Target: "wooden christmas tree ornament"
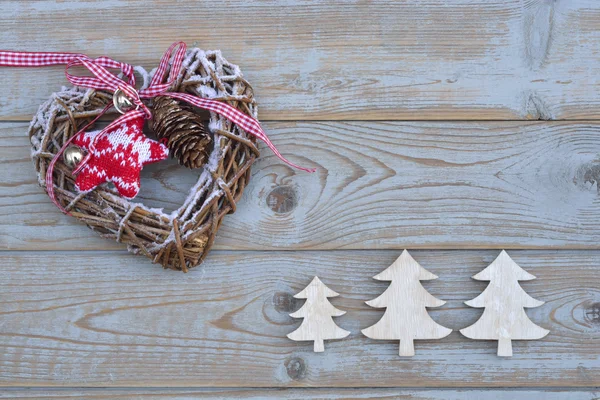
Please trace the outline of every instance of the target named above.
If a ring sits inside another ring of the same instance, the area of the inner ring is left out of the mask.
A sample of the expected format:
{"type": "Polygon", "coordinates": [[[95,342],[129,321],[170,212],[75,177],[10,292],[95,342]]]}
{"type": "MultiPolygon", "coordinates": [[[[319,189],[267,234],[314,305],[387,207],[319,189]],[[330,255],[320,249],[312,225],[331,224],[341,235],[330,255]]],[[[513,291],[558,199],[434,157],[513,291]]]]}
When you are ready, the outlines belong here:
{"type": "Polygon", "coordinates": [[[384,340],[400,340],[399,356],[414,356],[415,352],[413,340],[418,339],[440,339],[450,334],[453,331],[438,324],[429,316],[426,307],[441,307],[445,302],[434,297],[423,288],[419,281],[436,279],[437,276],[429,272],[419,265],[405,249],[400,257],[389,267],[373,278],[383,281],[391,281],[390,286],[382,295],[373,300],[365,302],[370,306],[377,308],[386,308],[384,315],[376,324],[363,330],[362,333],[369,338],[384,340]]]}
{"type": "Polygon", "coordinates": [[[314,352],[324,352],[324,340],[337,339],[341,339],[348,336],[350,332],[340,328],[334,322],[332,317],[342,316],[346,312],[336,309],[328,300],[329,297],[335,297],[339,294],[330,289],[315,276],[311,283],[303,290],[293,297],[300,299],[306,299],[305,304],[297,311],[289,315],[294,318],[305,318],[299,328],[286,336],[295,341],[314,341],[314,352]]]}
{"type": "Polygon", "coordinates": [[[533,340],[545,337],[550,332],[534,324],[525,313],[524,307],[540,307],[544,302],[533,299],[521,288],[518,281],[535,279],[535,277],[524,270],[508,256],[504,249],[497,258],[489,266],[479,273],[473,276],[473,279],[490,282],[487,288],[475,299],[464,302],[469,306],[479,308],[485,308],[483,315],[475,324],[460,330],[463,335],[471,339],[486,340],[498,340],[498,356],[513,356],[511,340],[533,340]]]}

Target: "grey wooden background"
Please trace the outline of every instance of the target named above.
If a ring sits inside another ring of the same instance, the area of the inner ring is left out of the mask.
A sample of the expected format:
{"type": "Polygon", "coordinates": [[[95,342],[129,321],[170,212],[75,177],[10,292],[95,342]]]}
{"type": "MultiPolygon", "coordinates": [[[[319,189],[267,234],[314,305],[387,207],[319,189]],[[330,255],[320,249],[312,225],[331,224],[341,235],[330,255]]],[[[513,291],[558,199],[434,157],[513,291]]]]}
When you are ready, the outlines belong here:
{"type": "MultiPolygon", "coordinates": [[[[232,0],[224,1],[0,1],[0,49],[66,51],[107,56],[151,69],[171,42],[179,39],[206,49],[220,48],[229,60],[240,65],[256,92],[265,129],[282,152],[300,164],[320,168],[313,176],[290,169],[264,148],[238,210],[226,219],[214,249],[204,265],[187,274],[169,272],[132,255],[57,211],[37,184],[26,135],[28,121],[41,102],[66,82],[61,68],[0,69],[0,351],[0,398],[130,399],[253,398],[318,399],[414,398],[419,399],[595,399],[600,381],[600,200],[597,182],[600,177],[600,2],[593,0],[447,0],[371,1],[232,0]],[[398,358],[397,343],[366,339],[358,331],[376,321],[383,312],[364,305],[387,286],[370,278],[391,263],[404,247],[439,279],[424,284],[432,294],[449,302],[430,313],[437,322],[457,330],[475,321],[482,312],[462,305],[486,287],[469,277],[489,264],[502,248],[539,279],[522,284],[526,291],[547,304],[527,312],[534,322],[552,331],[543,341],[515,342],[511,360],[495,357],[496,342],[469,341],[456,332],[439,341],[417,341],[414,359],[398,358]],[[353,332],[347,340],[327,343],[325,354],[314,354],[310,343],[294,343],[284,337],[301,323],[287,316],[302,304],[290,297],[317,275],[341,296],[333,304],[349,313],[337,319],[341,327],[353,332]]],[[[170,162],[144,169],[141,199],[145,204],[173,209],[183,200],[195,176],[170,162]]]]}

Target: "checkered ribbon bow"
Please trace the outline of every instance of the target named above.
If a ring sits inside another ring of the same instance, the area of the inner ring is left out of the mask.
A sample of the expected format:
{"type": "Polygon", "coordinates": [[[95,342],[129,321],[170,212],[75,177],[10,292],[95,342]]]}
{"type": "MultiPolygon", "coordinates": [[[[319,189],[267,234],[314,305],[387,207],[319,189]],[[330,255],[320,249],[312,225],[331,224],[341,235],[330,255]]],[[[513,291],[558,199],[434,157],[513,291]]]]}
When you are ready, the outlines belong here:
{"type": "MultiPolygon", "coordinates": [[[[174,42],[162,57],[159,66],[154,74],[148,87],[139,91],[135,89],[135,81],[134,70],[132,66],[103,56],[93,59],[83,54],[73,53],[0,51],[0,66],[21,67],[36,67],[56,65],[66,65],[65,72],[68,81],[77,86],[113,92],[120,90],[129,98],[136,108],[123,114],[100,132],[97,139],[116,126],[143,116],[147,119],[151,118],[152,114],[142,100],[160,95],[164,95],[185,101],[195,106],[218,114],[228,119],[245,131],[261,140],[272,150],[275,155],[287,164],[295,168],[309,172],[316,170],[301,167],[285,159],[279,152],[262,129],[258,121],[233,107],[223,102],[197,97],[189,94],[168,91],[180,72],[182,64],[186,51],[186,44],[182,42],[174,42]],[[83,66],[91,72],[93,76],[76,76],[69,73],[69,69],[76,66],[83,66]],[[109,71],[107,68],[120,70],[125,81],[109,71]],[[168,79],[163,83],[171,58],[173,58],[168,79]]],[[[55,198],[52,176],[54,165],[71,141],[89,127],[113,105],[109,103],[97,117],[69,139],[55,156],[48,168],[46,177],[47,191],[52,200],[63,212],[67,213],[55,198]]],[[[85,158],[72,173],[77,174],[89,159],[85,158]]]]}

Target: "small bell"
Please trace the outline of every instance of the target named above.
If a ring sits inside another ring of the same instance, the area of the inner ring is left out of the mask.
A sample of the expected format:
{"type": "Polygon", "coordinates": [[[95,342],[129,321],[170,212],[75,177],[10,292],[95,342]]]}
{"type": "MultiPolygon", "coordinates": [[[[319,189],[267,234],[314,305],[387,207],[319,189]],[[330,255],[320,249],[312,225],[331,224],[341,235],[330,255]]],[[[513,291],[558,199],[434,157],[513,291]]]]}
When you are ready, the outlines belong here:
{"type": "Polygon", "coordinates": [[[73,169],[83,160],[85,154],[83,150],[76,146],[68,146],[63,153],[63,159],[64,163],[68,168],[73,169]]]}
{"type": "Polygon", "coordinates": [[[119,113],[123,114],[135,108],[135,106],[133,103],[121,89],[117,89],[113,95],[113,103],[115,108],[119,113]]]}

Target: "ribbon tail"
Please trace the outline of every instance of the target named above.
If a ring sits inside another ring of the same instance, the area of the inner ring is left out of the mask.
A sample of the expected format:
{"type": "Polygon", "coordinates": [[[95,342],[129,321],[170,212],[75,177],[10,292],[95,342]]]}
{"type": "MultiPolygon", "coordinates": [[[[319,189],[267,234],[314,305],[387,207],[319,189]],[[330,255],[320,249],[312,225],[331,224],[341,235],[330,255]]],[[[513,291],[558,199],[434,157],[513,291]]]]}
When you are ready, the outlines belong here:
{"type": "Polygon", "coordinates": [[[290,166],[295,168],[309,173],[313,173],[316,172],[316,168],[310,168],[302,167],[289,161],[283,156],[280,153],[274,145],[266,135],[265,135],[262,139],[272,152],[282,161],[290,166]]]}
{"type": "Polygon", "coordinates": [[[237,124],[241,129],[263,141],[273,152],[280,160],[294,168],[311,173],[315,172],[317,168],[307,168],[296,165],[285,158],[281,154],[267,136],[257,120],[245,114],[226,103],[219,101],[197,97],[186,93],[168,92],[164,95],[185,101],[197,107],[214,112],[224,117],[237,124]]]}

